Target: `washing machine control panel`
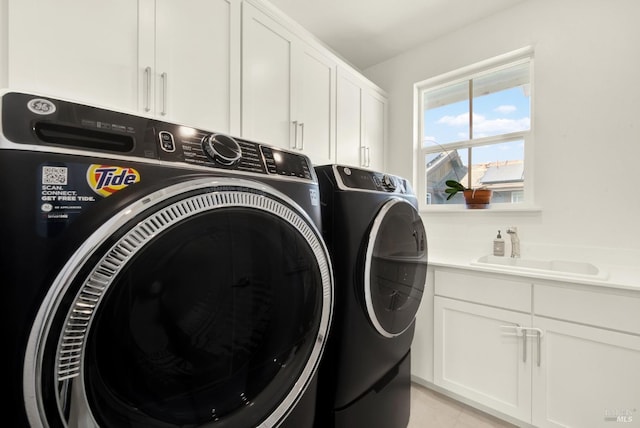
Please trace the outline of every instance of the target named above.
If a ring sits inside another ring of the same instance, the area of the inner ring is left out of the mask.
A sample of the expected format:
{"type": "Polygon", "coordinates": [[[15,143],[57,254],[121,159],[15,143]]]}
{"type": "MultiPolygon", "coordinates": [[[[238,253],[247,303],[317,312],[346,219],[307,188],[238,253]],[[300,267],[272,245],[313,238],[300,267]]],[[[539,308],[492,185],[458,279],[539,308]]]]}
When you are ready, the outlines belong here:
{"type": "Polygon", "coordinates": [[[334,169],[342,186],[347,189],[352,190],[374,191],[387,193],[412,194],[411,188],[406,180],[400,177],[394,175],[367,170],[344,166],[336,166],[334,169]]]}
{"type": "Polygon", "coordinates": [[[188,164],[194,166],[230,170],[246,173],[278,176],[311,181],[316,181],[311,162],[307,156],[256,142],[233,137],[228,135],[160,121],[150,118],[96,107],[69,101],[20,92],[7,92],[2,95],[0,104],[1,122],[0,148],[9,148],[18,145],[47,146],[46,151],[66,153],[88,154],[110,158],[115,154],[128,157],[132,160],[188,164]]]}
{"type": "Polygon", "coordinates": [[[180,127],[173,129],[169,128],[158,132],[158,138],[160,150],[160,159],[164,160],[189,163],[194,165],[234,170],[246,172],[309,180],[315,180],[310,161],[306,156],[270,146],[220,133],[209,133],[191,128],[180,127]],[[171,135],[173,143],[169,145],[169,150],[165,150],[167,135],[171,135]]]}

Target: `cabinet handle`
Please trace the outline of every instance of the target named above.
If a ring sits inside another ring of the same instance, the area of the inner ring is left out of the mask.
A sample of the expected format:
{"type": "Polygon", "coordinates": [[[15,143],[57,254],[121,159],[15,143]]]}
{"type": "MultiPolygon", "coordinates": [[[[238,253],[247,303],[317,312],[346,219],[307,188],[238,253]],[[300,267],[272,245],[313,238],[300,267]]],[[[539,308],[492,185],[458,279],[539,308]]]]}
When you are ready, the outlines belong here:
{"type": "Polygon", "coordinates": [[[523,346],[523,363],[526,363],[527,361],[527,338],[526,329],[522,329],[521,332],[522,332],[523,346]]]}
{"type": "Polygon", "coordinates": [[[293,142],[289,144],[292,149],[297,149],[298,135],[298,121],[292,121],[293,127],[294,127],[294,131],[293,142]]]}
{"type": "Polygon", "coordinates": [[[162,108],[161,115],[166,115],[167,113],[167,74],[168,73],[164,72],[161,74],[162,88],[162,108]]]}
{"type": "Polygon", "coordinates": [[[543,335],[543,331],[539,328],[533,327],[527,327],[529,328],[525,328],[525,330],[535,332],[534,335],[529,335],[527,334],[528,337],[536,337],[537,353],[537,359],[536,363],[539,368],[541,364],[541,339],[543,335]]]}
{"type": "Polygon", "coordinates": [[[541,363],[541,342],[542,332],[540,329],[536,329],[537,343],[537,366],[540,367],[541,363]]]}
{"type": "Polygon", "coordinates": [[[299,123],[300,129],[300,142],[301,142],[300,146],[300,150],[303,150],[304,148],[304,123],[300,122],[302,123],[299,123]]]}
{"type": "Polygon", "coordinates": [[[541,364],[541,339],[543,335],[543,331],[539,328],[535,327],[524,327],[523,329],[525,332],[525,342],[527,337],[536,337],[536,343],[537,349],[536,351],[537,355],[537,359],[536,363],[539,368],[541,364]],[[532,335],[528,334],[529,331],[533,331],[535,333],[532,335]]]}
{"type": "Polygon", "coordinates": [[[367,146],[362,146],[361,149],[361,155],[362,157],[361,166],[367,167],[371,167],[370,156],[370,148],[367,146]]]}
{"type": "Polygon", "coordinates": [[[147,66],[144,70],[144,85],[145,95],[144,93],[145,102],[144,111],[148,113],[151,109],[150,105],[151,87],[151,67],[147,66]]]}

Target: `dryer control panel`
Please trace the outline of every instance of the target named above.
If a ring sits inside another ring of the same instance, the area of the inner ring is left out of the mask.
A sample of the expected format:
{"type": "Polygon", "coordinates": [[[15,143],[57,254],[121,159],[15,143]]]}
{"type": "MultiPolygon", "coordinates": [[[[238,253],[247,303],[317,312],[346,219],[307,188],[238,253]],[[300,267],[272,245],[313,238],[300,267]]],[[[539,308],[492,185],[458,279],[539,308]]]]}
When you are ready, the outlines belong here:
{"type": "Polygon", "coordinates": [[[27,93],[8,92],[3,94],[1,106],[2,120],[0,149],[19,148],[29,145],[31,149],[72,154],[109,157],[119,156],[139,161],[150,160],[174,163],[184,163],[198,167],[214,168],[249,173],[279,176],[312,181],[317,181],[309,158],[302,154],[224,134],[161,121],[150,118],[27,93]]]}
{"type": "Polygon", "coordinates": [[[351,190],[374,191],[387,193],[408,194],[413,194],[412,188],[406,179],[393,175],[379,172],[338,165],[334,165],[334,172],[338,180],[339,186],[345,190],[351,190]]]}

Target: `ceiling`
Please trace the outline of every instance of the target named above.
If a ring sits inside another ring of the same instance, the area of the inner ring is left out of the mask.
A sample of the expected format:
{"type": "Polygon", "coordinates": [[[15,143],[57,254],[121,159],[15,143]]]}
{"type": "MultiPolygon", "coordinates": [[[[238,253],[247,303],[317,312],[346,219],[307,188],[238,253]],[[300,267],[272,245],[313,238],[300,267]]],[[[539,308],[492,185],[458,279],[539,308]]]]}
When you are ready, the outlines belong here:
{"type": "Polygon", "coordinates": [[[272,4],[308,30],[346,60],[359,69],[363,69],[382,62],[410,49],[510,7],[525,0],[335,0],[269,0],[272,4]]]}

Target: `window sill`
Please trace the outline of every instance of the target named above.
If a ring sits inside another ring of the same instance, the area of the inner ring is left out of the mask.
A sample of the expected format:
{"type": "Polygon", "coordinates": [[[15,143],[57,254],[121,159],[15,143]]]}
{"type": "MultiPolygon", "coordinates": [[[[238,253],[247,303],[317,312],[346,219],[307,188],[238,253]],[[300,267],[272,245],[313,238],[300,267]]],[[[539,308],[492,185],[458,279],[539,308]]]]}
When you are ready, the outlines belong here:
{"type": "Polygon", "coordinates": [[[457,204],[455,205],[433,205],[420,208],[420,214],[445,214],[449,215],[453,213],[473,213],[474,216],[477,213],[482,213],[490,215],[492,213],[522,213],[526,214],[542,212],[542,208],[536,205],[521,204],[500,206],[503,204],[497,204],[485,209],[469,209],[463,204],[457,204]]]}

